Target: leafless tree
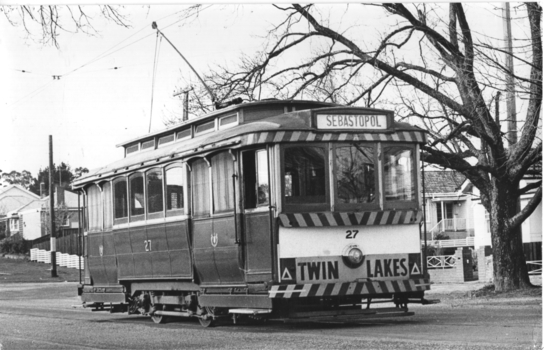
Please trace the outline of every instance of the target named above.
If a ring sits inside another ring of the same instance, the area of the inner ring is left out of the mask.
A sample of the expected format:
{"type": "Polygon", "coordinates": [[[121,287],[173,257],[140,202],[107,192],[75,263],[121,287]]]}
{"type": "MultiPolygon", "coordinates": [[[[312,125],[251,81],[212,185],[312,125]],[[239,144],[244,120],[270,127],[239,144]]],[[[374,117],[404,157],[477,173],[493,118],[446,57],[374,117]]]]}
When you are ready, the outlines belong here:
{"type": "MultiPolygon", "coordinates": [[[[520,183],[531,167],[542,163],[542,147],[539,124],[542,100],[542,72],[541,7],[536,3],[516,4],[517,22],[527,37],[516,37],[514,48],[515,73],[505,67],[503,41],[499,46],[501,33],[484,34],[472,29],[466,13],[467,5],[452,3],[448,4],[410,4],[350,5],[344,13],[360,11],[362,19],[366,10],[381,8],[386,30],[376,42],[372,42],[368,28],[349,27],[339,18],[331,19],[322,5],[294,5],[274,6],[285,14],[283,21],[268,32],[266,50],[242,57],[237,68],[223,67],[208,74],[206,79],[222,100],[238,96],[250,101],[266,98],[306,98],[352,105],[393,106],[400,116],[422,124],[429,130],[430,142],[423,147],[422,158],[427,162],[461,172],[479,189],[482,203],[490,215],[494,263],[494,281],[497,292],[531,287],[524,256],[520,230],[522,222],[529,217],[541,201],[542,185],[540,180],[520,189],[520,183]],[[508,145],[506,130],[501,130],[503,115],[494,105],[501,92],[506,91],[505,77],[514,76],[516,97],[524,103],[518,110],[519,136],[517,143],[508,145]],[[517,206],[519,196],[535,190],[530,202],[521,210],[517,206]],[[296,51],[310,53],[299,61],[282,59],[296,51]]],[[[212,104],[197,90],[197,104],[192,104],[193,109],[209,110],[212,104]]]]}
{"type": "Polygon", "coordinates": [[[76,33],[80,32],[89,35],[96,35],[98,32],[92,22],[99,16],[108,20],[120,26],[129,27],[128,21],[122,10],[122,6],[103,5],[89,6],[38,5],[40,6],[26,5],[20,6],[4,6],[0,7],[0,11],[2,11],[6,20],[12,25],[22,27],[30,38],[41,38],[37,40],[42,44],[51,44],[59,48],[58,38],[62,32],[72,33],[76,33]]]}

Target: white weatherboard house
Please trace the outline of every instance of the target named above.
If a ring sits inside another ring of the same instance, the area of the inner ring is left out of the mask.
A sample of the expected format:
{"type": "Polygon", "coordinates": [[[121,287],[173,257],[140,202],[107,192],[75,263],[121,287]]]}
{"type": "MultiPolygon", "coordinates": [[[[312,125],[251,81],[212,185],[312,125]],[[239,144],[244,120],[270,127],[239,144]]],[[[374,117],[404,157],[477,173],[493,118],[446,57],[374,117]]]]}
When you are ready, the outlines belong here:
{"type": "Polygon", "coordinates": [[[10,185],[5,187],[0,187],[0,222],[4,221],[8,227],[10,234],[14,234],[19,232],[21,228],[21,224],[18,216],[16,213],[17,209],[39,199],[39,196],[25,189],[19,185],[10,185]]]}
{"type": "MultiPolygon", "coordinates": [[[[32,201],[10,212],[8,216],[16,218],[19,224],[17,231],[11,231],[11,235],[18,233],[26,240],[33,240],[47,234],[44,223],[44,219],[49,209],[49,195],[32,201]]],[[[56,206],[64,205],[68,215],[62,224],[61,228],[65,229],[70,228],[78,228],[78,216],[77,212],[78,204],[78,194],[57,186],[54,195],[54,201],[56,206]]]]}
{"type": "Polygon", "coordinates": [[[466,191],[472,186],[463,174],[453,171],[425,171],[425,215],[427,234],[427,239],[432,240],[438,235],[448,236],[451,239],[462,239],[474,236],[474,220],[471,194],[466,191]]]}

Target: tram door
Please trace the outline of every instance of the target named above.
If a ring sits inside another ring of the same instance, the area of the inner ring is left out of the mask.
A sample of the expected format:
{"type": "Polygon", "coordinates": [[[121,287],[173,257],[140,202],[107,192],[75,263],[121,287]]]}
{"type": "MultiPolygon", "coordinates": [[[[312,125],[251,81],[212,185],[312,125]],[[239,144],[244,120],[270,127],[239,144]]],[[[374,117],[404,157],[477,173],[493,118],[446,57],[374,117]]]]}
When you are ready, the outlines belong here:
{"type": "Polygon", "coordinates": [[[193,203],[192,218],[195,266],[202,284],[206,285],[221,284],[221,285],[243,283],[244,277],[240,263],[240,248],[235,230],[238,225],[235,221],[233,176],[234,170],[233,158],[227,150],[216,154],[207,159],[199,159],[194,161],[192,165],[192,199],[193,203]]]}
{"type": "Polygon", "coordinates": [[[247,282],[253,282],[268,281],[272,279],[271,241],[270,236],[270,227],[269,168],[269,163],[266,149],[259,149],[257,150],[250,150],[242,152],[242,173],[243,199],[243,226],[244,236],[243,240],[245,263],[246,278],[247,282]]]}

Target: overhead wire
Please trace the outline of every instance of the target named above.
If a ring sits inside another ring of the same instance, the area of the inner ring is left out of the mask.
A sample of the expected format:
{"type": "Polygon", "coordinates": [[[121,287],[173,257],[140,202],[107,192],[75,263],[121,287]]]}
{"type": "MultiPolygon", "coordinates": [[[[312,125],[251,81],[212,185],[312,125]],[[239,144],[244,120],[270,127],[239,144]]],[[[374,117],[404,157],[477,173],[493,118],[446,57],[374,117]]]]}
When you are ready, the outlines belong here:
{"type": "MultiPolygon", "coordinates": [[[[9,105],[10,107],[15,105],[28,98],[32,98],[43,91],[47,87],[56,80],[60,80],[60,78],[70,75],[79,70],[113,54],[125,48],[141,41],[153,35],[153,32],[141,38],[119,48],[113,51],[112,50],[149,27],[149,23],[139,30],[116,44],[107,50],[80,66],[64,74],[58,75],[54,75],[52,80],[36,89],[30,93],[24,96],[15,102],[9,105]]],[[[187,16],[179,19],[170,24],[163,27],[163,30],[172,26],[189,17],[187,16]]],[[[180,13],[184,10],[181,10],[161,18],[158,20],[162,20],[180,13]]],[[[30,73],[32,72],[22,69],[12,69],[24,73],[30,73]]],[[[105,68],[104,70],[115,70],[122,67],[105,68]]],[[[199,11],[201,12],[211,7],[213,5],[210,5],[199,11]]],[[[39,73],[33,73],[31,74],[44,75],[39,73]]],[[[153,77],[153,86],[154,82],[155,77],[153,77]]],[[[155,66],[156,59],[154,64],[155,66]]]]}

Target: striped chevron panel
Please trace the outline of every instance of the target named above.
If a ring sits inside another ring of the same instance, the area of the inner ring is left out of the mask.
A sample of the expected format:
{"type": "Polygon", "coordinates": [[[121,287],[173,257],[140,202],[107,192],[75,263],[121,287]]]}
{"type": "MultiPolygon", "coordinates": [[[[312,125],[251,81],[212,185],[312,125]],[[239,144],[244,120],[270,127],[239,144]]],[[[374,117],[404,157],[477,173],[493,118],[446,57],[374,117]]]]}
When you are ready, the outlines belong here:
{"type": "Polygon", "coordinates": [[[242,144],[246,145],[270,143],[275,142],[304,142],[353,141],[369,141],[374,142],[378,141],[387,142],[409,142],[426,143],[426,133],[417,131],[402,131],[394,133],[317,133],[309,131],[268,131],[245,135],[242,140],[242,144]]]}
{"type": "Polygon", "coordinates": [[[281,285],[274,285],[269,292],[269,298],[291,298],[314,297],[340,296],[351,295],[370,295],[429,290],[430,286],[429,280],[425,279],[410,279],[408,280],[378,281],[368,282],[349,282],[339,283],[317,284],[281,285]]]}
{"type": "Polygon", "coordinates": [[[326,212],[322,213],[285,213],[279,215],[281,225],[284,227],[300,227],[341,226],[364,225],[370,226],[375,225],[384,225],[407,224],[419,223],[422,219],[423,215],[423,211],[411,210],[399,210],[395,211],[384,211],[362,212],[349,213],[345,212],[339,213],[326,212]]]}

